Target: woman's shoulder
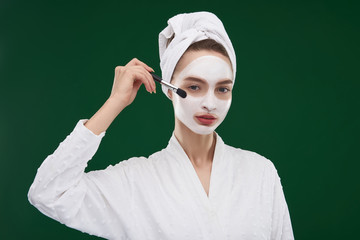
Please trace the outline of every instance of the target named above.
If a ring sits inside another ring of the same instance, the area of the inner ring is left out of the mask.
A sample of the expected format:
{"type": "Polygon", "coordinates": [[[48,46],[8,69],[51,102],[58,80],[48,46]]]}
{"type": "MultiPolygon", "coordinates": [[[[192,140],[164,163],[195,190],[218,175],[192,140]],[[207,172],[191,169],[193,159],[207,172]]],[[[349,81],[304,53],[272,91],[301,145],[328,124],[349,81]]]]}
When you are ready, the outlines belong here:
{"type": "Polygon", "coordinates": [[[253,151],[235,147],[225,144],[224,148],[224,152],[228,158],[230,158],[234,161],[240,164],[245,165],[256,167],[266,167],[275,170],[275,167],[272,161],[266,157],[258,153],[253,151]]]}
{"type": "Polygon", "coordinates": [[[163,154],[163,149],[152,154],[148,157],[140,156],[134,157],[128,158],[130,159],[123,160],[118,163],[114,165],[110,165],[108,168],[108,169],[119,168],[123,168],[134,169],[141,168],[152,165],[156,160],[161,159],[161,157],[163,154]]]}

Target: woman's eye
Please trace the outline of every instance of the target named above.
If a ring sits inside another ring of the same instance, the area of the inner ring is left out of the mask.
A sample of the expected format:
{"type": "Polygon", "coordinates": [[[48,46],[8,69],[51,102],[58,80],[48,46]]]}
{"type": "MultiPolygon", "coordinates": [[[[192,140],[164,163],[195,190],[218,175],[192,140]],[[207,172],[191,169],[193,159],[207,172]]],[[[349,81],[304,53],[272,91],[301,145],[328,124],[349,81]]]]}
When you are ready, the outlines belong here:
{"type": "Polygon", "coordinates": [[[226,93],[230,91],[231,90],[225,87],[221,87],[217,90],[222,93],[226,93]]]}
{"type": "Polygon", "coordinates": [[[193,86],[189,86],[189,90],[190,89],[195,91],[199,89],[199,87],[195,85],[191,85],[193,86]]]}

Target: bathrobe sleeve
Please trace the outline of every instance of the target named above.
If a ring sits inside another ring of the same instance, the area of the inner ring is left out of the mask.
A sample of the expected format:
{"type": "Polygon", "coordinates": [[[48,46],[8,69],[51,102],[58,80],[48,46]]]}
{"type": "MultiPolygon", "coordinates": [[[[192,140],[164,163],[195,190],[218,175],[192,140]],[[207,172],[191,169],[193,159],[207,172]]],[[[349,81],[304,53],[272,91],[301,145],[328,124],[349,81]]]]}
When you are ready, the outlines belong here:
{"type": "Polygon", "coordinates": [[[122,236],[126,237],[126,228],[131,227],[130,216],[132,207],[131,205],[130,174],[126,170],[126,161],[115,166],[110,166],[104,170],[85,173],[84,171],[88,162],[96,152],[105,133],[104,131],[100,135],[96,135],[84,126],[87,119],[80,120],[74,129],[58,147],[53,154],[49,155],[41,165],[32,184],[28,193],[28,197],[31,204],[44,214],[72,228],[95,235],[107,238],[114,238],[115,235],[118,240],[122,236]],[[114,205],[121,206],[121,213],[113,209],[114,205]]]}
{"type": "Polygon", "coordinates": [[[274,196],[273,207],[272,222],[272,226],[271,239],[278,240],[290,240],[294,239],[293,231],[292,228],[291,221],[288,208],[284,194],[280,178],[275,168],[274,167],[275,173],[274,196]]]}

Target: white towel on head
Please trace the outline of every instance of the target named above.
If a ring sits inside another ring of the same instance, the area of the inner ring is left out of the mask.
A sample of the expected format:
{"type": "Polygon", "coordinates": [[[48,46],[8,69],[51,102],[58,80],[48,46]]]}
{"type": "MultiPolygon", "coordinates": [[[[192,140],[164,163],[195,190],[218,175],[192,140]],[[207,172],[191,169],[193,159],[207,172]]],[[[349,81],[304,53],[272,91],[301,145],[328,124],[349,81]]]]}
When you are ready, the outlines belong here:
{"type": "MultiPolygon", "coordinates": [[[[233,74],[233,81],[235,81],[236,69],[236,58],[234,49],[231,42],[221,21],[217,16],[209,12],[196,12],[190,13],[179,14],[173,17],[168,20],[168,25],[159,35],[159,42],[160,64],[163,81],[170,82],[175,67],[180,58],[191,44],[206,39],[213,39],[224,46],[230,58],[232,64],[233,74]],[[170,38],[174,37],[168,46],[167,47],[168,41],[170,38]]],[[[163,93],[168,97],[167,92],[168,89],[164,86],[162,86],[163,93]]]]}

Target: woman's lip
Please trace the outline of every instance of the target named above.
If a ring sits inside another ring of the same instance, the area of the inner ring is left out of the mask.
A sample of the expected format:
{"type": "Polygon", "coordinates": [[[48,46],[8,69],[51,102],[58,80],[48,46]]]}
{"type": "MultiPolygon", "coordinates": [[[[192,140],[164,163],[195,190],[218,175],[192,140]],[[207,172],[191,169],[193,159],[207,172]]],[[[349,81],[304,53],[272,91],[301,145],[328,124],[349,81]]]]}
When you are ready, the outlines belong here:
{"type": "Polygon", "coordinates": [[[197,118],[198,123],[202,124],[203,125],[213,125],[217,120],[218,119],[213,116],[209,115],[203,115],[199,116],[195,116],[196,120],[197,118]]]}
{"type": "Polygon", "coordinates": [[[200,118],[211,119],[215,119],[217,118],[211,115],[200,115],[195,117],[200,118]]]}

